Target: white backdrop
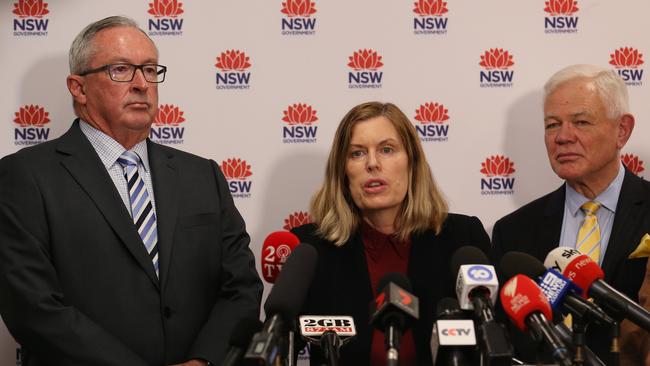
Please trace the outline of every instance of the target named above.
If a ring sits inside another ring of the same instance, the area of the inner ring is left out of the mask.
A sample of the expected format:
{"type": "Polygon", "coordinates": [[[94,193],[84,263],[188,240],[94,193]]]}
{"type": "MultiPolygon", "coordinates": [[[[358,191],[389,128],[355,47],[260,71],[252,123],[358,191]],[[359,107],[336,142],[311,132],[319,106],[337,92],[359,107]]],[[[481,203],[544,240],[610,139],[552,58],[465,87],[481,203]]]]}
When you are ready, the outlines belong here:
{"type": "MultiPolygon", "coordinates": [[[[400,106],[422,133],[423,144],[435,177],[450,202],[451,211],[479,216],[489,233],[495,220],[561,184],[549,167],[542,138],[541,86],[554,71],[572,63],[592,63],[618,70],[629,82],[631,106],[638,123],[625,151],[641,171],[650,157],[648,116],[650,91],[645,84],[645,53],[650,50],[650,3],[643,0],[494,0],[490,1],[386,0],[326,1],[322,0],[226,0],[204,1],[141,0],[83,1],[2,0],[0,6],[0,77],[4,86],[0,106],[0,156],[63,134],[74,117],[64,79],[68,75],[67,52],[72,39],[87,23],[117,13],[134,18],[151,36],[160,48],[160,63],[169,67],[167,79],[160,87],[161,114],[151,138],[226,164],[235,201],[246,221],[259,264],[261,246],[266,234],[302,222],[311,195],[319,187],[333,133],[342,116],[353,106],[367,100],[391,101],[400,106]]],[[[0,365],[17,363],[15,343],[0,323],[0,365]]]]}

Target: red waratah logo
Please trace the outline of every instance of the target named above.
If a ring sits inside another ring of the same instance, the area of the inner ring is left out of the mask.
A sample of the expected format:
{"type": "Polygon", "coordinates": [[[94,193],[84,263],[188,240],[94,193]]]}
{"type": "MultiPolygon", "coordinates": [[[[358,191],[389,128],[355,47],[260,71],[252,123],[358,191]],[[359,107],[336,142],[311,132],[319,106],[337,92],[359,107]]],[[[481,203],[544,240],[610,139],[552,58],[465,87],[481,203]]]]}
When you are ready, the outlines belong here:
{"type": "Polygon", "coordinates": [[[621,156],[621,160],[626,167],[632,172],[637,175],[638,175],[645,170],[643,166],[643,161],[639,159],[639,157],[635,155],[631,154],[625,154],[621,156]]]}
{"type": "Polygon", "coordinates": [[[376,51],[369,49],[359,49],[361,50],[355,51],[353,55],[349,57],[350,62],[347,65],[355,70],[375,70],[383,66],[383,64],[381,61],[382,57],[378,55],[376,51]]]}
{"type": "Polygon", "coordinates": [[[485,162],[481,162],[482,168],[480,172],[488,177],[492,177],[497,176],[507,177],[515,172],[514,166],[514,162],[511,162],[509,158],[500,155],[496,155],[486,159],[485,162]]]}
{"type": "Polygon", "coordinates": [[[248,177],[252,175],[251,167],[246,161],[239,158],[233,158],[222,161],[221,166],[222,171],[227,180],[233,179],[244,180],[248,177]]]}
{"type": "Polygon", "coordinates": [[[306,125],[310,125],[318,120],[318,118],[316,115],[316,111],[310,106],[306,104],[301,104],[299,103],[288,106],[287,110],[283,111],[284,115],[285,116],[281,119],[286,122],[290,125],[302,124],[306,125]]]}
{"type": "Polygon", "coordinates": [[[185,118],[183,118],[184,112],[179,109],[179,107],[169,104],[165,104],[159,106],[158,112],[154,120],[154,124],[158,126],[168,125],[173,126],[177,126],[181,123],[185,122],[185,118]]]}
{"type": "Polygon", "coordinates": [[[421,16],[440,16],[443,14],[448,12],[447,6],[447,2],[440,0],[420,0],[414,3],[415,7],[413,10],[416,13],[421,16]]]}
{"type": "Polygon", "coordinates": [[[13,13],[21,18],[33,17],[37,18],[41,18],[45,15],[49,13],[48,7],[48,3],[46,3],[41,0],[20,0],[16,3],[14,3],[14,8],[13,13]]]}
{"type": "Polygon", "coordinates": [[[250,59],[244,52],[237,50],[228,50],[221,53],[221,55],[217,57],[217,63],[215,66],[223,71],[243,71],[251,66],[250,59]]]}
{"type": "Polygon", "coordinates": [[[637,49],[630,47],[621,47],[611,54],[611,59],[609,63],[617,68],[635,68],[639,66],[644,63],[643,58],[642,60],[643,55],[637,49]]]}
{"type": "Polygon", "coordinates": [[[488,70],[497,69],[501,69],[505,70],[514,65],[513,56],[509,54],[509,52],[499,48],[487,50],[483,55],[480,56],[481,60],[480,65],[481,66],[488,70]]]}
{"type": "Polygon", "coordinates": [[[556,16],[560,15],[571,16],[580,9],[577,6],[577,1],[573,0],[550,0],[545,2],[546,7],[545,7],[544,11],[548,13],[552,16],[556,16]]]}
{"type": "Polygon", "coordinates": [[[175,18],[184,12],[183,8],[182,10],[183,3],[179,2],[176,0],[155,0],[149,4],[149,8],[148,13],[152,15],[156,18],[167,17],[175,18]]]}
{"type": "Polygon", "coordinates": [[[415,119],[419,121],[424,124],[427,123],[436,123],[441,124],[445,121],[449,119],[449,117],[447,114],[448,110],[443,105],[438,103],[430,102],[422,105],[416,110],[416,114],[415,119]]]}
{"type": "Polygon", "coordinates": [[[284,220],[284,224],[283,229],[288,231],[294,228],[311,222],[311,218],[307,212],[299,211],[301,212],[295,212],[289,215],[289,217],[284,220]]]}
{"type": "Polygon", "coordinates": [[[15,117],[14,122],[18,124],[21,127],[28,127],[30,126],[41,127],[45,124],[50,122],[49,116],[49,112],[45,111],[44,107],[40,107],[37,105],[26,105],[20,108],[19,112],[15,112],[15,117]]]}
{"type": "Polygon", "coordinates": [[[289,17],[308,17],[316,12],[315,6],[315,2],[308,0],[288,0],[282,3],[283,7],[281,12],[289,17]]]}

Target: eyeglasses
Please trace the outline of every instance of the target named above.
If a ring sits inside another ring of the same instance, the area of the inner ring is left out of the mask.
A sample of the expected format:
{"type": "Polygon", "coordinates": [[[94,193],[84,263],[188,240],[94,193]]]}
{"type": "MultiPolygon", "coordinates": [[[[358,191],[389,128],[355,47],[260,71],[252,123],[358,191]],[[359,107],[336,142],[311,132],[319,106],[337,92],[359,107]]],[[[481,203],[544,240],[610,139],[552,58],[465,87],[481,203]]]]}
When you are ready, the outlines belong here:
{"type": "Polygon", "coordinates": [[[107,71],[111,80],[118,82],[131,82],[135,75],[136,70],[140,69],[146,81],[152,83],[161,83],[165,80],[165,76],[167,68],[166,66],[155,64],[147,64],[137,65],[125,63],[118,63],[114,64],[110,64],[102,66],[98,68],[85,71],[78,74],[82,76],[103,71],[107,71]]]}

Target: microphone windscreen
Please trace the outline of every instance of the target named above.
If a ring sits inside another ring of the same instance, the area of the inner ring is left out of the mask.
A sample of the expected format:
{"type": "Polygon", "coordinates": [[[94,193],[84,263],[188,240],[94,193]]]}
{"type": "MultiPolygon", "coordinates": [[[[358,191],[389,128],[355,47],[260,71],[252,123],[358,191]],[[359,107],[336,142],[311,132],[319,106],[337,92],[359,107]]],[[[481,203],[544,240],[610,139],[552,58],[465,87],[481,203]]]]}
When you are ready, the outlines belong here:
{"type": "Polygon", "coordinates": [[[403,275],[399,273],[394,272],[390,272],[385,275],[378,281],[377,290],[377,294],[381,293],[387,285],[391,282],[403,289],[409,292],[412,292],[412,287],[410,282],[408,278],[403,275]]]}
{"type": "Polygon", "coordinates": [[[306,243],[302,243],[296,246],[292,253],[287,260],[274,285],[265,303],[264,307],[267,317],[277,314],[281,315],[287,322],[293,323],[301,308],[304,302],[312,281],[318,261],[318,254],[316,250],[312,245],[306,243]]]}
{"type": "Polygon", "coordinates": [[[541,261],[529,254],[521,252],[512,251],[504,254],[499,264],[499,266],[502,275],[507,279],[511,278],[518,274],[522,274],[534,279],[535,279],[542,275],[546,272],[546,268],[541,261]]]}
{"type": "Polygon", "coordinates": [[[255,318],[243,318],[238,321],[231,334],[229,341],[230,346],[242,349],[246,349],[248,346],[254,334],[260,331],[263,327],[263,323],[259,319],[255,318]]]}
{"type": "Polygon", "coordinates": [[[299,238],[293,233],[286,231],[277,231],[269,234],[264,240],[262,248],[260,265],[262,277],[269,283],[275,283],[276,280],[282,267],[294,249],[300,242],[299,238]]]}
{"type": "Polygon", "coordinates": [[[483,251],[477,247],[473,246],[463,246],[456,250],[451,259],[450,266],[452,278],[457,278],[459,270],[462,265],[471,264],[482,264],[491,265],[490,261],[483,251]]]}
{"type": "Polygon", "coordinates": [[[583,294],[585,298],[593,282],[604,278],[604,273],[597,263],[593,261],[590,257],[581,253],[573,248],[559,247],[550,252],[547,256],[544,263],[546,267],[556,269],[575,284],[583,290],[583,294]]]}
{"type": "Polygon", "coordinates": [[[540,312],[548,319],[552,319],[552,311],[550,305],[543,292],[533,280],[526,276],[518,274],[506,282],[501,291],[500,295],[501,303],[505,312],[517,327],[519,329],[526,333],[527,329],[526,320],[531,313],[540,312]]]}

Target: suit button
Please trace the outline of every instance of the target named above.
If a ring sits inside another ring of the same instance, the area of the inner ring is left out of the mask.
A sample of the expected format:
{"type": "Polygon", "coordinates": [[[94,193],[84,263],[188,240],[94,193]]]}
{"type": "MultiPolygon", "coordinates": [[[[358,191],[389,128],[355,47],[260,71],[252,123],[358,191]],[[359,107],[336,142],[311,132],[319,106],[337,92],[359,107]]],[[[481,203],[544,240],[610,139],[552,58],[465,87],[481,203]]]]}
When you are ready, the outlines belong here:
{"type": "Polygon", "coordinates": [[[171,312],[172,314],[171,308],[167,306],[166,305],[163,309],[163,314],[165,318],[169,319],[171,316],[171,312]]]}

